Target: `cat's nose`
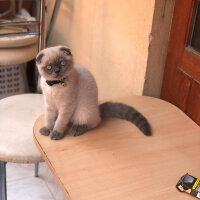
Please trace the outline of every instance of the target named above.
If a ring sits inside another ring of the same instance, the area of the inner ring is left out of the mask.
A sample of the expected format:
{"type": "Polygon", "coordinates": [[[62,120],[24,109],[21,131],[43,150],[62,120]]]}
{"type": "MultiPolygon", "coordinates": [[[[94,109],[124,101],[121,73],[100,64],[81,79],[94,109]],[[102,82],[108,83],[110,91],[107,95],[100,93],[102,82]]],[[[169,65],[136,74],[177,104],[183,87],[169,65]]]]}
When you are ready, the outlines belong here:
{"type": "Polygon", "coordinates": [[[60,68],[55,68],[55,73],[59,73],[60,72],[60,68]]]}

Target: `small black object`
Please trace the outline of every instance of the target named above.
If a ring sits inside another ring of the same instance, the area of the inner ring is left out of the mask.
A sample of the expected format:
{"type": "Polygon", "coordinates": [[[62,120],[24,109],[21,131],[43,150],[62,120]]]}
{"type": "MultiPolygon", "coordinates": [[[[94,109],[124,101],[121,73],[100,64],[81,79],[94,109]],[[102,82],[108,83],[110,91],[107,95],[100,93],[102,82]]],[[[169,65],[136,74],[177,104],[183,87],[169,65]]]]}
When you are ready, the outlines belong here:
{"type": "Polygon", "coordinates": [[[180,178],[179,182],[177,183],[176,187],[179,191],[188,193],[189,194],[200,199],[200,181],[199,179],[192,176],[187,173],[188,174],[186,174],[180,178]]]}

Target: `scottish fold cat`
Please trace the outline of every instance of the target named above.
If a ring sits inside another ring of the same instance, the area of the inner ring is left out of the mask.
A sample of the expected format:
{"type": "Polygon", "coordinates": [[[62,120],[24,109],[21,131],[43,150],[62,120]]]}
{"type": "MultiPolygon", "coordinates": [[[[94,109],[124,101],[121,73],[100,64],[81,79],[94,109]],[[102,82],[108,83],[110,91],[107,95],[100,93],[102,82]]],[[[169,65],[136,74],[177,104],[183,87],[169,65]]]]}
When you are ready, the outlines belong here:
{"type": "Polygon", "coordinates": [[[136,125],[144,134],[148,136],[151,135],[151,128],[146,118],[142,114],[132,107],[121,103],[106,102],[102,104],[98,105],[98,91],[96,82],[92,74],[85,68],[80,66],[74,65],[73,57],[70,49],[64,46],[57,46],[53,47],[47,48],[39,52],[36,58],[36,62],[41,78],[41,87],[44,95],[45,107],[45,125],[40,129],[40,133],[47,136],[50,135],[50,138],[54,140],[58,140],[63,138],[68,126],[70,124],[69,133],[74,136],[78,136],[98,126],[103,118],[108,118],[112,117],[124,119],[129,121],[136,125]]]}

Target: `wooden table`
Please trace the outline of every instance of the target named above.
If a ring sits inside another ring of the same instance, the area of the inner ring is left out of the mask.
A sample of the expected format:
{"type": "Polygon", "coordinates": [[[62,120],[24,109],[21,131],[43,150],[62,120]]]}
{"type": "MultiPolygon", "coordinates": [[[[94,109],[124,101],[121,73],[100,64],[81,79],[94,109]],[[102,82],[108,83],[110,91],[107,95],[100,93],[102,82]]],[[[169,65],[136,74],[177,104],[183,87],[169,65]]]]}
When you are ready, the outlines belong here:
{"type": "Polygon", "coordinates": [[[40,116],[36,122],[34,128],[34,139],[36,144],[59,184],[68,200],[189,200],[194,198],[189,195],[178,191],[175,186],[181,176],[188,172],[195,177],[200,178],[200,128],[180,110],[174,106],[164,101],[149,97],[130,97],[117,100],[133,106],[139,110],[147,117],[151,124],[153,129],[153,136],[149,137],[143,135],[134,125],[129,122],[117,119],[108,119],[104,120],[99,127],[79,137],[73,137],[68,135],[63,139],[59,141],[53,141],[48,137],[40,135],[38,130],[44,123],[44,117],[40,116]]]}

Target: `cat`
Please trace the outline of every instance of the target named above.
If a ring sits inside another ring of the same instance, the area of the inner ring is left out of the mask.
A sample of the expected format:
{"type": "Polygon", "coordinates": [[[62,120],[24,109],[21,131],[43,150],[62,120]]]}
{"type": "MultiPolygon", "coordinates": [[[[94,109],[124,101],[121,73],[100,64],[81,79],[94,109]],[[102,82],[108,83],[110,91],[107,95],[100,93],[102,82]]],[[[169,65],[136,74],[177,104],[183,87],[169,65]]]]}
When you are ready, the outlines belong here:
{"type": "Polygon", "coordinates": [[[63,46],[56,46],[44,49],[37,54],[36,59],[36,64],[41,77],[41,87],[44,95],[45,109],[45,125],[39,130],[40,134],[48,136],[49,135],[52,140],[58,140],[63,138],[67,128],[67,125],[71,124],[69,131],[70,134],[74,136],[78,136],[98,126],[103,118],[112,118],[112,117],[124,119],[129,121],[136,125],[144,134],[148,136],[152,134],[151,128],[149,123],[145,117],[142,114],[132,107],[122,103],[118,103],[106,102],[98,106],[98,91],[96,82],[92,74],[85,68],[81,66],[74,65],[73,57],[70,48],[63,46]]]}

